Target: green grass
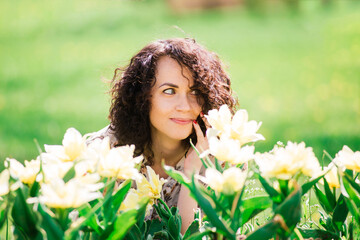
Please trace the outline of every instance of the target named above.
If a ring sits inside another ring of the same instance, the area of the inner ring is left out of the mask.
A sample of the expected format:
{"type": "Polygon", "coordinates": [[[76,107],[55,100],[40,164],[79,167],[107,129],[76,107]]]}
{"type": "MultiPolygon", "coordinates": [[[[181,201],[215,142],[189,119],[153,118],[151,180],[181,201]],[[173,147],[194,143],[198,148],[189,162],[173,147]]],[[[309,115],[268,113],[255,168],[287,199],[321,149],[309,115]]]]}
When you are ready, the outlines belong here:
{"type": "Polygon", "coordinates": [[[258,151],[268,151],[278,141],[305,141],[307,145],[312,146],[320,159],[324,148],[333,156],[345,144],[354,150],[360,149],[360,5],[354,1],[338,1],[330,8],[324,9],[313,1],[302,1],[301,10],[297,13],[281,10],[252,14],[242,8],[238,8],[174,15],[161,0],[127,1],[52,1],[20,2],[7,0],[0,3],[0,13],[3,19],[0,24],[0,160],[10,156],[22,161],[36,157],[38,153],[33,138],[37,139],[40,144],[60,144],[63,135],[67,128],[74,127],[83,133],[95,131],[108,124],[107,116],[110,100],[106,93],[108,86],[103,80],[112,78],[114,67],[126,65],[131,56],[150,41],[160,38],[191,36],[211,50],[217,52],[227,65],[241,108],[247,109],[251,119],[264,122],[259,132],[268,140],[256,144],[258,151]]]}

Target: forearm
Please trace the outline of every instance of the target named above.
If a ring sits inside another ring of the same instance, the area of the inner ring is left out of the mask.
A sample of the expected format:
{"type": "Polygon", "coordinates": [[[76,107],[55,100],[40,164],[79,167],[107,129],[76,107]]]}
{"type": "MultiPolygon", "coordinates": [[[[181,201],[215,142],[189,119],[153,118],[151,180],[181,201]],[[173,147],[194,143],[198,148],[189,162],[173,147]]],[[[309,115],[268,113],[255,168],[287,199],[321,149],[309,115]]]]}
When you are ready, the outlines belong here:
{"type": "Polygon", "coordinates": [[[181,233],[183,234],[185,233],[187,229],[194,220],[194,211],[197,207],[197,202],[190,196],[190,192],[185,186],[181,186],[181,189],[179,194],[178,205],[179,213],[182,219],[181,233]]]}

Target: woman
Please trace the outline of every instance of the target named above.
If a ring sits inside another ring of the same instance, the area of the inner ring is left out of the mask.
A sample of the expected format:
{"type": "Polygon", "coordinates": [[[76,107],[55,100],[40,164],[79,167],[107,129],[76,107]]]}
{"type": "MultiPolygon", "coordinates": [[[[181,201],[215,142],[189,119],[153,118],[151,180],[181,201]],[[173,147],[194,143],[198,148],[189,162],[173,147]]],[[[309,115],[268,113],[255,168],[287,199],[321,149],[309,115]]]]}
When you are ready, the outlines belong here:
{"type": "MultiPolygon", "coordinates": [[[[160,177],[166,178],[167,176],[161,166],[161,161],[165,159],[165,164],[172,166],[189,176],[194,173],[199,174],[202,164],[197,155],[190,146],[190,138],[199,150],[207,149],[207,141],[204,135],[206,131],[206,122],[204,115],[211,109],[219,108],[222,104],[226,104],[233,110],[237,102],[231,94],[230,80],[216,54],[208,51],[191,39],[169,39],[156,41],[146,46],[132,58],[129,65],[123,70],[119,68],[115,70],[111,92],[112,100],[109,117],[111,122],[109,126],[94,134],[91,139],[109,136],[112,147],[127,144],[135,144],[135,155],[143,154],[145,159],[144,166],[149,164],[160,177]]],[[[169,206],[177,206],[183,222],[182,227],[183,234],[192,221],[197,204],[189,195],[189,191],[174,180],[169,178],[163,187],[163,198],[169,206]]]]}

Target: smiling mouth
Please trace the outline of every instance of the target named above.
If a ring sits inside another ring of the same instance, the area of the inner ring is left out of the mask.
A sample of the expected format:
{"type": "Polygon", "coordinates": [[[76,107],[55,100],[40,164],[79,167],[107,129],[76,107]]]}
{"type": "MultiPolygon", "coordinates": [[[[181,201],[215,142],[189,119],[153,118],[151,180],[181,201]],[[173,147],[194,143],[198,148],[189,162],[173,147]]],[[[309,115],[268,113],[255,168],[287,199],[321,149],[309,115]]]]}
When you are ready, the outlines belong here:
{"type": "Polygon", "coordinates": [[[185,119],[175,118],[171,118],[172,121],[178,124],[183,125],[189,124],[193,122],[193,120],[191,119],[185,119]]]}

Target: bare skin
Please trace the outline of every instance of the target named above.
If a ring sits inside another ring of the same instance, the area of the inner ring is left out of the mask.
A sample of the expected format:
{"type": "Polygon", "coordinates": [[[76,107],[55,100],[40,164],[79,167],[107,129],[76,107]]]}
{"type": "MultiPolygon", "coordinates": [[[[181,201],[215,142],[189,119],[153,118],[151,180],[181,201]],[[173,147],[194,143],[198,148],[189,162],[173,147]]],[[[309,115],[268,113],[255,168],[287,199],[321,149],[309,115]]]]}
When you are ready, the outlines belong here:
{"type": "MultiPolygon", "coordinates": [[[[204,150],[208,148],[206,138],[202,132],[199,125],[195,121],[201,113],[201,106],[198,100],[197,94],[197,90],[193,88],[194,82],[191,72],[187,69],[181,66],[172,58],[165,56],[158,60],[156,74],[156,81],[151,92],[151,106],[149,115],[151,126],[152,149],[154,156],[154,163],[152,167],[160,177],[167,178],[167,175],[161,165],[163,159],[166,165],[174,166],[180,161],[187,151],[188,151],[184,164],[184,174],[189,177],[194,173],[199,174],[202,164],[196,153],[193,149],[187,149],[182,142],[185,139],[195,130],[197,137],[197,142],[196,147],[200,150],[204,150]]],[[[179,213],[182,218],[182,226],[181,231],[183,235],[186,230],[194,219],[194,211],[197,207],[196,201],[190,197],[188,189],[181,186],[178,202],[179,213]]]]}

